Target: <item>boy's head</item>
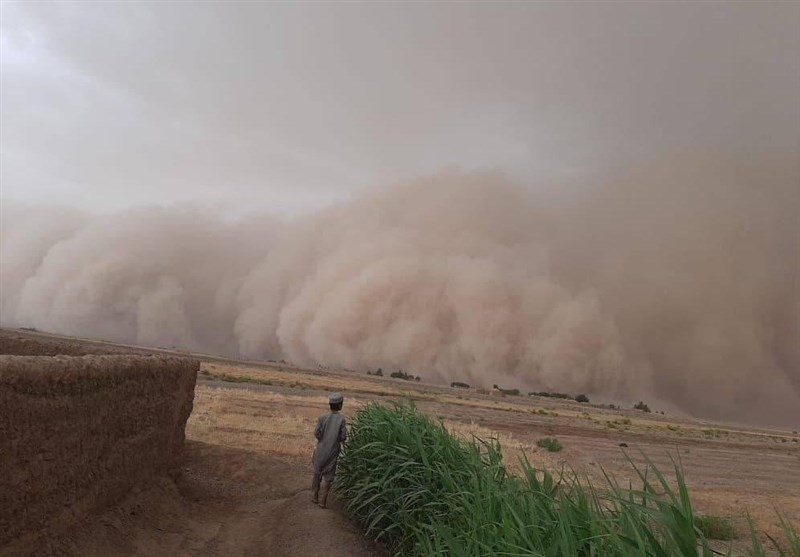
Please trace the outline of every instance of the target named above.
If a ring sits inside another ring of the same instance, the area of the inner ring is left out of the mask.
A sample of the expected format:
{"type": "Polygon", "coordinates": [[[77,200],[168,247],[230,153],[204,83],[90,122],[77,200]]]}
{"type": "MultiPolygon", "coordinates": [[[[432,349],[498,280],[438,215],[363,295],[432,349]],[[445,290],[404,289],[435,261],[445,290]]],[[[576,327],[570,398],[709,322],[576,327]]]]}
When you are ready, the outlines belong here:
{"type": "Polygon", "coordinates": [[[343,398],[342,394],[338,393],[332,393],[329,398],[329,403],[331,411],[341,411],[343,404],[343,398]]]}

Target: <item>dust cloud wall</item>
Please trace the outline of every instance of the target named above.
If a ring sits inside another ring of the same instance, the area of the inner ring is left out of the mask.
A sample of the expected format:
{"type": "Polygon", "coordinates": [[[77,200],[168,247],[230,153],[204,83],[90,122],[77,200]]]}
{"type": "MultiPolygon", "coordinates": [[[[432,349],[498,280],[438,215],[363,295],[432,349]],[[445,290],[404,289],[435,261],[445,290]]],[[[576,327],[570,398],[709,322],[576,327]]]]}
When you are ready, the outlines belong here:
{"type": "MultiPolygon", "coordinates": [[[[90,512],[99,510],[117,502],[136,484],[156,476],[174,471],[184,439],[185,424],[191,411],[198,364],[195,360],[130,355],[48,356],[0,355],[0,471],[0,555],[29,554],[37,545],[39,536],[65,530],[90,512]]],[[[0,348],[6,351],[15,347],[4,344],[0,348]]]]}
{"type": "Polygon", "coordinates": [[[317,212],[287,220],[269,216],[225,219],[203,210],[180,208],[140,208],[97,217],[45,207],[4,207],[2,226],[2,323],[65,333],[159,346],[175,346],[248,357],[282,358],[303,364],[337,366],[358,370],[403,368],[428,380],[590,393],[625,400],[654,397],[701,416],[783,424],[800,421],[800,190],[798,157],[730,160],[703,154],[609,172],[590,184],[518,184],[500,172],[447,171],[359,196],[317,212]]]}

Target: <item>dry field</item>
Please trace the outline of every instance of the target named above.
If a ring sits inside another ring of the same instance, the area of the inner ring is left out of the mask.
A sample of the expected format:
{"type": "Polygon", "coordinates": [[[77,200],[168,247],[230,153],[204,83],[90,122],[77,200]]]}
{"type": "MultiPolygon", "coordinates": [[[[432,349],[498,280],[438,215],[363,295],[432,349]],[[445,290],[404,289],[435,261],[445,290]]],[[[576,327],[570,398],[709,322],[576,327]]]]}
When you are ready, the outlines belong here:
{"type": "MultiPolygon", "coordinates": [[[[701,513],[729,517],[740,532],[746,534],[748,512],[766,532],[777,533],[776,508],[795,524],[800,524],[800,436],[793,432],[703,421],[632,410],[616,410],[551,398],[495,395],[338,370],[306,369],[280,362],[238,362],[203,356],[193,412],[187,425],[187,446],[181,480],[145,486],[118,507],[90,519],[66,539],[54,541],[54,553],[92,556],[174,555],[179,556],[383,555],[383,550],[365,542],[337,504],[325,512],[309,503],[314,422],[327,406],[327,393],[337,389],[345,394],[345,415],[351,415],[361,405],[370,401],[412,400],[421,410],[444,421],[458,435],[501,438],[507,462],[513,464],[523,453],[533,464],[556,470],[568,466],[602,484],[603,469],[622,481],[633,476],[628,457],[641,462],[643,452],[666,472],[674,459],[681,461],[696,509],[701,513]],[[536,441],[545,436],[557,438],[565,449],[554,454],[536,446],[536,441]]],[[[745,554],[740,541],[736,551],[745,554]]]]}
{"type": "Polygon", "coordinates": [[[778,533],[776,508],[795,524],[800,524],[800,435],[788,431],[709,422],[633,410],[615,410],[551,398],[482,394],[474,389],[457,389],[341,371],[306,370],[280,363],[255,365],[203,362],[195,407],[186,432],[189,438],[276,456],[307,470],[314,439],[310,434],[318,414],[325,409],[327,390],[342,390],[346,396],[345,414],[351,414],[364,402],[410,399],[422,410],[443,420],[454,432],[467,436],[500,437],[508,464],[513,464],[524,454],[533,464],[556,470],[569,466],[601,485],[603,469],[622,481],[633,476],[628,458],[643,463],[643,453],[666,472],[673,467],[673,460],[681,462],[698,512],[731,518],[738,531],[746,533],[748,512],[766,532],[778,533]],[[535,442],[545,436],[558,438],[565,449],[555,454],[538,447],[535,442]]]}

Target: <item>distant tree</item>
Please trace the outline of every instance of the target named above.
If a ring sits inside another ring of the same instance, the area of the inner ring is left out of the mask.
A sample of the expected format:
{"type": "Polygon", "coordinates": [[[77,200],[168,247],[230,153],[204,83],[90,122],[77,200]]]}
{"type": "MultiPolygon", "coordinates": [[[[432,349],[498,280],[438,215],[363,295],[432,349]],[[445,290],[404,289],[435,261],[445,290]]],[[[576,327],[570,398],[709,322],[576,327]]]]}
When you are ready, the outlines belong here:
{"type": "Polygon", "coordinates": [[[466,383],[456,381],[451,383],[451,387],[458,388],[470,388],[470,385],[466,383]]]}
{"type": "Polygon", "coordinates": [[[651,411],[647,404],[646,404],[642,401],[637,402],[639,403],[634,404],[633,408],[644,412],[650,413],[651,411]]]}
{"type": "Polygon", "coordinates": [[[417,382],[420,382],[421,381],[421,377],[419,376],[417,376],[413,379],[417,382]]]}
{"type": "Polygon", "coordinates": [[[590,402],[589,398],[584,394],[580,394],[575,397],[575,401],[579,402],[580,403],[586,403],[590,402]]]}
{"type": "Polygon", "coordinates": [[[382,368],[378,368],[374,373],[375,376],[383,376],[383,373],[382,368]]]}

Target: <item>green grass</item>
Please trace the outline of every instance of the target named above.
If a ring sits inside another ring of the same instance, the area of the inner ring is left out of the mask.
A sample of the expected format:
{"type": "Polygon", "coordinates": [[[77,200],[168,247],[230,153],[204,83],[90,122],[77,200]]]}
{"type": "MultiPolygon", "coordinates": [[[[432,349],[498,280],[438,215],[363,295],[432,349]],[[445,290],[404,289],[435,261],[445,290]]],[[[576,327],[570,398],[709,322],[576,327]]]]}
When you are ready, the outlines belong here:
{"type": "Polygon", "coordinates": [[[562,451],[563,447],[559,441],[555,438],[540,438],[536,443],[538,447],[543,448],[550,452],[557,452],[562,451]]]}
{"type": "MultiPolygon", "coordinates": [[[[620,486],[610,475],[600,488],[570,472],[554,475],[523,460],[521,475],[511,474],[503,463],[501,448],[496,440],[466,440],[453,436],[444,425],[418,412],[413,405],[384,405],[372,403],[360,408],[351,423],[351,432],[340,461],[335,487],[348,512],[360,522],[369,537],[385,542],[398,556],[421,557],[525,556],[556,557],[710,556],[721,554],[711,546],[697,522],[679,463],[674,466],[676,482],[670,482],[649,460],[641,467],[630,461],[637,478],[636,485],[620,486]]],[[[800,556],[800,545],[795,528],[782,518],[785,535],[780,541],[769,540],[769,547],[782,547],[783,555],[800,556]]],[[[755,526],[751,525],[752,555],[766,555],[755,526]]]]}
{"type": "Polygon", "coordinates": [[[708,515],[699,515],[695,517],[695,525],[703,534],[707,538],[713,540],[731,540],[736,539],[738,535],[730,519],[723,517],[708,515]]]}

